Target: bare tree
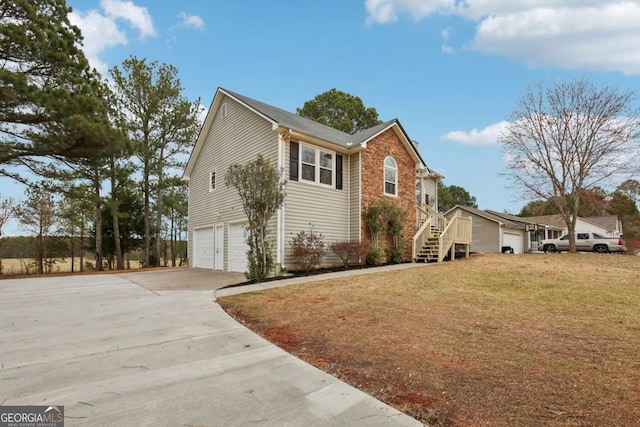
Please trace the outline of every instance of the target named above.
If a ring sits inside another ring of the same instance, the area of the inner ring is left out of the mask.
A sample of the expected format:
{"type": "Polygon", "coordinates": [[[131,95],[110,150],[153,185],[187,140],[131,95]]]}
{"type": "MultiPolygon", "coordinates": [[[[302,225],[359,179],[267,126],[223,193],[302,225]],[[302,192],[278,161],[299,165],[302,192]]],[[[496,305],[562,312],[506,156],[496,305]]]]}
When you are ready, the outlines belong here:
{"type": "Polygon", "coordinates": [[[499,141],[503,147],[506,164],[510,171],[506,174],[516,188],[524,191],[525,197],[554,200],[567,226],[570,242],[570,252],[575,252],[575,226],[581,195],[585,190],[628,178],[638,170],[640,123],[637,112],[632,105],[636,94],[632,91],[620,91],[615,87],[599,88],[583,79],[563,84],[558,84],[547,87],[542,83],[528,90],[511,114],[510,124],[500,136],[499,141]]]}
{"type": "Polygon", "coordinates": [[[14,217],[16,206],[15,200],[10,197],[6,199],[0,198],[0,238],[2,235],[2,228],[14,217]]]}
{"type": "MultiPolygon", "coordinates": [[[[16,205],[14,199],[10,197],[6,199],[0,198],[0,238],[2,237],[2,228],[13,218],[15,214],[16,205]]],[[[0,274],[2,274],[3,270],[2,260],[0,257],[0,274]]],[[[0,244],[2,242],[0,239],[0,244]]]]}
{"type": "Polygon", "coordinates": [[[27,194],[28,198],[19,205],[16,210],[16,215],[20,220],[21,224],[35,235],[35,257],[38,274],[45,274],[45,259],[47,255],[47,245],[51,231],[58,221],[58,217],[56,204],[49,190],[36,185],[27,189],[27,194]]]}

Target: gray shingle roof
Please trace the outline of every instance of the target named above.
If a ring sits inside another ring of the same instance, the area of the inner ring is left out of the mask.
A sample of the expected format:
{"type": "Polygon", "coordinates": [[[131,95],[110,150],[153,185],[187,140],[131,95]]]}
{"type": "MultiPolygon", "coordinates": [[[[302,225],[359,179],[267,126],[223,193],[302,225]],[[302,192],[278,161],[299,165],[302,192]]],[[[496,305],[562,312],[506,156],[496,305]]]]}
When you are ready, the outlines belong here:
{"type": "MultiPolygon", "coordinates": [[[[366,141],[381,131],[395,123],[401,129],[408,141],[412,144],[411,140],[405,130],[397,119],[393,119],[368,129],[363,130],[353,135],[341,131],[286,111],[257,100],[223,88],[219,88],[224,92],[239,100],[248,106],[282,126],[310,136],[348,148],[366,141]]],[[[417,149],[412,147],[415,153],[422,163],[426,168],[426,164],[417,149]]]]}
{"type": "Polygon", "coordinates": [[[302,133],[330,142],[347,147],[349,142],[356,142],[353,136],[341,131],[286,111],[226,89],[221,89],[225,92],[238,99],[250,107],[258,111],[280,125],[290,128],[302,133]]]}
{"type": "Polygon", "coordinates": [[[518,222],[509,220],[502,217],[494,214],[489,211],[479,209],[466,206],[462,206],[458,205],[450,210],[451,211],[455,209],[460,208],[468,211],[479,216],[499,223],[503,223],[506,227],[514,229],[525,229],[525,224],[522,222],[518,222]]]}

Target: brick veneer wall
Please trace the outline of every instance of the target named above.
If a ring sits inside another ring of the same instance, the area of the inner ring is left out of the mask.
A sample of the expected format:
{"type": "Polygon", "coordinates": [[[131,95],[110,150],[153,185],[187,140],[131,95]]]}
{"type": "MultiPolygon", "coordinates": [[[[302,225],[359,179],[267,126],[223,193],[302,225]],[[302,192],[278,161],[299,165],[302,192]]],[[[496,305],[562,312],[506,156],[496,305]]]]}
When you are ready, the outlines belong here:
{"type": "MultiPolygon", "coordinates": [[[[361,174],[362,186],[362,212],[366,212],[371,202],[383,198],[399,205],[407,211],[407,218],[404,229],[404,257],[406,261],[411,260],[412,240],[415,230],[416,217],[415,206],[415,182],[416,176],[415,163],[392,128],[383,133],[367,143],[367,148],[361,152],[362,170],[361,174]],[[398,169],[398,197],[384,195],[384,161],[387,156],[391,156],[395,159],[398,169]]],[[[371,241],[363,220],[362,225],[363,243],[370,245],[371,241]]],[[[380,249],[384,251],[384,247],[390,247],[391,242],[381,235],[379,241],[380,249]]]]}

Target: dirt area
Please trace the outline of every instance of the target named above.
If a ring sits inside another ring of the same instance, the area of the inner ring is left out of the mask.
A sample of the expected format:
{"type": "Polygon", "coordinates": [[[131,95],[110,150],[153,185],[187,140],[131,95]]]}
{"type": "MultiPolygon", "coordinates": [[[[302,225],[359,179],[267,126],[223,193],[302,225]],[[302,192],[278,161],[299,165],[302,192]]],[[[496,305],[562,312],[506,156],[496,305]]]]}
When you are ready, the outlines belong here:
{"type": "Polygon", "coordinates": [[[426,423],[436,426],[638,426],[640,417],[640,258],[632,256],[589,254],[488,255],[414,269],[292,286],[219,299],[220,304],[237,319],[288,351],[426,423]]]}

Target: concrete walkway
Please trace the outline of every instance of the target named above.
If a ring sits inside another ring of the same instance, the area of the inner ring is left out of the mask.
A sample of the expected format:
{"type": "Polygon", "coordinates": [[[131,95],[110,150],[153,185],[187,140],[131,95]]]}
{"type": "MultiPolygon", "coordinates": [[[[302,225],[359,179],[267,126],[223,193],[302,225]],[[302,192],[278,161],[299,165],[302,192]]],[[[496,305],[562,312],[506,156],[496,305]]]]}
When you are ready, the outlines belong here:
{"type": "Polygon", "coordinates": [[[220,289],[215,292],[216,297],[221,297],[257,291],[280,287],[312,282],[341,278],[358,276],[390,271],[394,271],[417,268],[423,268],[436,264],[413,263],[405,263],[379,267],[348,270],[316,275],[277,280],[254,284],[238,286],[226,287],[220,289]]]}
{"type": "MultiPolygon", "coordinates": [[[[0,281],[0,405],[65,405],[65,426],[235,426],[250,425],[281,426],[373,426],[420,426],[419,422],[279,349],[230,318],[217,304],[212,290],[198,290],[202,284],[188,290],[162,290],[165,285],[154,286],[154,276],[124,275],[74,276],[0,281]],[[131,280],[136,280],[147,288],[136,285],[131,280]]],[[[172,276],[161,270],[156,282],[188,280],[188,273],[172,276]]],[[[219,291],[224,294],[252,290],[246,286],[219,291]]],[[[296,283],[289,281],[272,282],[269,287],[296,283]]],[[[306,279],[316,280],[330,278],[317,276],[306,279]]],[[[362,274],[355,270],[346,274],[362,274]]]]}

